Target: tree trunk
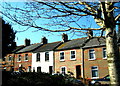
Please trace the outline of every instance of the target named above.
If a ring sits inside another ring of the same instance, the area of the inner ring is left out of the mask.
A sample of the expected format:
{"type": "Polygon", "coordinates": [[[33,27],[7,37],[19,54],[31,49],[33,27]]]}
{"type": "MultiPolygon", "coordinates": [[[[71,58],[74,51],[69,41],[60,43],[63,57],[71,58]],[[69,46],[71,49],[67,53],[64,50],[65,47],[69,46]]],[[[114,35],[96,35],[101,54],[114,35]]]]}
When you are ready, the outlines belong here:
{"type": "Polygon", "coordinates": [[[114,86],[112,85],[117,86],[119,86],[120,84],[120,62],[119,58],[120,60],[119,55],[119,48],[117,44],[117,39],[116,32],[111,28],[106,28],[106,45],[107,57],[108,65],[109,73],[111,81],[111,85],[114,86]]]}

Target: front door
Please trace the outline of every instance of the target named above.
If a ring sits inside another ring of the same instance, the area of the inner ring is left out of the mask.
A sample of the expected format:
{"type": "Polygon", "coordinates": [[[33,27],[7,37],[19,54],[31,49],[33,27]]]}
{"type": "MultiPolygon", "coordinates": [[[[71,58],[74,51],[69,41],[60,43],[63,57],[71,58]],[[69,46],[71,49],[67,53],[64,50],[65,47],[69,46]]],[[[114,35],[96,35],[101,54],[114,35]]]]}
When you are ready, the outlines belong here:
{"type": "Polygon", "coordinates": [[[41,67],[37,67],[37,72],[41,72],[41,67]]]}
{"type": "Polygon", "coordinates": [[[78,80],[81,76],[81,65],[77,65],[76,68],[76,77],[78,80]]]}
{"type": "Polygon", "coordinates": [[[52,74],[52,68],[54,67],[50,66],[49,67],[49,73],[52,74]]]}

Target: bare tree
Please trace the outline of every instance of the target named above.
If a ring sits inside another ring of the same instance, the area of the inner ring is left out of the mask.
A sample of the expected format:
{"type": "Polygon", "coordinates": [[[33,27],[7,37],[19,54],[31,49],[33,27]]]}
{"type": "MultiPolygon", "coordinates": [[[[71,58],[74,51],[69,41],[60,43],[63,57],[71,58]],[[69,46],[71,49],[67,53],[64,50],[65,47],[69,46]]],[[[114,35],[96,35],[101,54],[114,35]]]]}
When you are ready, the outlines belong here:
{"type": "Polygon", "coordinates": [[[35,0],[32,1],[34,2],[29,2],[25,3],[24,7],[17,7],[13,6],[8,3],[3,3],[7,5],[4,5],[2,6],[4,10],[4,12],[2,11],[1,13],[5,16],[19,24],[25,26],[33,27],[38,29],[39,30],[57,32],[69,31],[73,30],[73,31],[86,33],[92,30],[93,31],[101,31],[101,37],[103,34],[103,32],[105,32],[106,46],[107,52],[107,56],[109,73],[111,80],[111,84],[113,84],[117,86],[120,84],[120,63],[119,52],[117,42],[116,29],[117,21],[119,20],[120,16],[120,2],[112,2],[112,0],[107,1],[107,0],[104,1],[106,2],[83,2],[79,1],[73,2],[42,2],[35,0]],[[99,28],[86,27],[83,28],[81,25],[80,19],[83,17],[87,17],[85,16],[89,17],[94,18],[95,22],[99,25],[99,28]],[[42,21],[46,22],[46,27],[38,23],[39,20],[42,21]],[[49,28],[52,27],[54,28],[49,28]]]}

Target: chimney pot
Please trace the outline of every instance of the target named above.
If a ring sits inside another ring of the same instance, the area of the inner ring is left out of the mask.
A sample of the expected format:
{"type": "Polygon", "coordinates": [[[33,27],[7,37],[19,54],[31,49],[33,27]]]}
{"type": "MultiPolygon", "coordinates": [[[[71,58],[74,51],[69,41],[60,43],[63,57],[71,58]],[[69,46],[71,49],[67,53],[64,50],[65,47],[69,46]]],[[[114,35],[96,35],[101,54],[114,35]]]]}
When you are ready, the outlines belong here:
{"type": "Polygon", "coordinates": [[[64,33],[62,35],[62,40],[63,42],[67,42],[68,40],[68,35],[64,33]]]}
{"type": "Polygon", "coordinates": [[[29,46],[30,44],[30,39],[25,39],[25,46],[29,46]]]}
{"type": "Polygon", "coordinates": [[[42,44],[47,44],[48,42],[48,41],[46,37],[43,37],[41,40],[42,44]]]}

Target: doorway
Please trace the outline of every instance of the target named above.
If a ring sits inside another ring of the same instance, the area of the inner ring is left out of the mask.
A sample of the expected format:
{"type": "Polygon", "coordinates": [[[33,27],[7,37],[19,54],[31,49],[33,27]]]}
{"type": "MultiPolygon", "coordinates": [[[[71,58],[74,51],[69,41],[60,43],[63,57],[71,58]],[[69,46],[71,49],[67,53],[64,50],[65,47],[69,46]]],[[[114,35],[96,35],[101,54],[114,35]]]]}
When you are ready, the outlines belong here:
{"type": "Polygon", "coordinates": [[[52,74],[53,66],[49,66],[49,73],[52,74]]]}
{"type": "Polygon", "coordinates": [[[37,72],[41,72],[41,67],[37,67],[37,72]]]}
{"type": "Polygon", "coordinates": [[[81,65],[77,65],[76,68],[76,78],[79,79],[80,79],[81,75],[81,65]]]}

